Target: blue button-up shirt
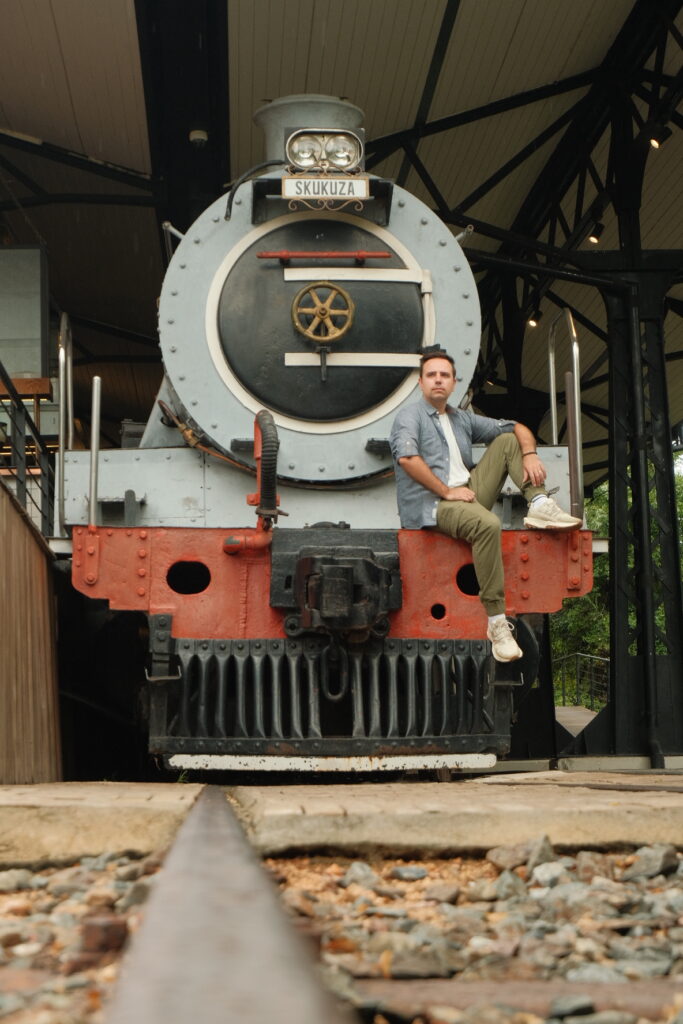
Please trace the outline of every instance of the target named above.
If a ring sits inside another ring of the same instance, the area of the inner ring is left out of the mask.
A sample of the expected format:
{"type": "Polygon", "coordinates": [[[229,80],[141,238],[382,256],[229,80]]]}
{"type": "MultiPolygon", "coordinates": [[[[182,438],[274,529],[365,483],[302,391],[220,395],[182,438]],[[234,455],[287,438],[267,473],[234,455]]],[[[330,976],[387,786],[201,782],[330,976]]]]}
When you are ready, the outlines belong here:
{"type": "MultiPolygon", "coordinates": [[[[390,437],[390,443],[396,471],[398,507],[402,528],[417,529],[436,525],[436,511],[439,497],[415,481],[403,470],[398,461],[402,457],[419,455],[438,478],[447,484],[449,476],[450,455],[447,442],[440,424],[438,410],[423,398],[417,403],[406,407],[399,412],[394,421],[390,437]]],[[[449,406],[447,410],[452,428],[465,465],[469,469],[473,469],[472,443],[489,443],[500,434],[514,431],[515,421],[494,419],[449,406]]]]}

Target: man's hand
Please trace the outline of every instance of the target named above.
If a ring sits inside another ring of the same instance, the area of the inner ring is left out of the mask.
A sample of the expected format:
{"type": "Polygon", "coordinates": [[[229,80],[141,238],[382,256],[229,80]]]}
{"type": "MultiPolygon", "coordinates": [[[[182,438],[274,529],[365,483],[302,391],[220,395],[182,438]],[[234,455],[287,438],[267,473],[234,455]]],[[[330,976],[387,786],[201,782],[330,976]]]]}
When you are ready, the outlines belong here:
{"type": "Polygon", "coordinates": [[[530,454],[522,458],[523,463],[524,473],[523,478],[524,482],[529,481],[535,486],[541,486],[543,485],[547,475],[545,467],[537,454],[530,454]]]}
{"type": "Polygon", "coordinates": [[[448,488],[447,492],[443,495],[442,500],[449,501],[455,501],[474,502],[476,498],[475,492],[466,486],[459,486],[452,488],[448,488]]]}

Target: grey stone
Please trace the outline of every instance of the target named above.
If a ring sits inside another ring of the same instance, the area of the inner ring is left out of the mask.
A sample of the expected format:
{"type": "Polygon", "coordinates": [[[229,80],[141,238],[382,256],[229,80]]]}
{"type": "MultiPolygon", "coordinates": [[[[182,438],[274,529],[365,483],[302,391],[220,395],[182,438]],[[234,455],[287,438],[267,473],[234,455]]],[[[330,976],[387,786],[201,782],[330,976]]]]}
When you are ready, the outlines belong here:
{"type": "Polygon", "coordinates": [[[26,869],[16,868],[0,872],[0,892],[6,893],[25,889],[29,888],[32,877],[31,872],[26,869]]]}
{"type": "Polygon", "coordinates": [[[683,890],[678,888],[668,890],[664,893],[665,903],[668,910],[678,917],[683,916],[683,890]]]}
{"type": "Polygon", "coordinates": [[[635,879],[650,878],[660,874],[667,874],[676,870],[679,863],[675,846],[668,844],[655,844],[651,846],[639,848],[636,852],[634,862],[623,872],[622,881],[630,881],[635,879]]]}
{"type": "Polygon", "coordinates": [[[133,881],[139,878],[143,872],[142,865],[138,862],[127,862],[117,867],[115,874],[117,879],[124,881],[133,881]]]}
{"type": "Polygon", "coordinates": [[[4,1016],[17,1011],[23,1009],[26,1004],[24,999],[16,993],[0,993],[0,1014],[4,1016]]]}
{"type": "Polygon", "coordinates": [[[40,874],[33,874],[28,887],[33,890],[38,890],[46,888],[50,879],[49,876],[40,874]]]}
{"type": "Polygon", "coordinates": [[[405,866],[395,866],[390,873],[390,877],[404,881],[415,881],[427,877],[428,873],[424,867],[407,865],[405,866]]]}
{"type": "Polygon", "coordinates": [[[579,880],[585,882],[590,882],[594,876],[602,876],[608,878],[612,878],[612,863],[607,855],[594,851],[583,850],[578,852],[576,859],[576,875],[579,880]]]}
{"type": "Polygon", "coordinates": [[[421,948],[415,951],[397,954],[392,960],[390,971],[392,978],[416,978],[449,977],[454,973],[454,968],[449,961],[444,942],[443,947],[434,945],[429,948],[421,948]]]}
{"type": "Polygon", "coordinates": [[[584,994],[570,994],[556,997],[552,1002],[550,1006],[549,1011],[551,1017],[562,1018],[573,1016],[592,1014],[595,1009],[594,1003],[590,997],[584,994]]]}
{"type": "Polygon", "coordinates": [[[364,947],[370,952],[378,954],[388,950],[395,954],[415,950],[421,947],[423,943],[413,937],[413,934],[394,931],[387,931],[385,932],[377,932],[369,936],[364,942],[364,947]]]}
{"type": "Polygon", "coordinates": [[[525,884],[520,877],[510,870],[504,870],[494,884],[495,887],[496,899],[501,900],[509,900],[519,898],[526,898],[527,894],[527,889],[525,884]]]}
{"type": "Polygon", "coordinates": [[[352,884],[357,884],[367,889],[372,889],[377,885],[382,883],[380,879],[367,862],[359,861],[354,861],[349,867],[344,875],[338,883],[342,888],[346,888],[352,884]]]}
{"type": "Polygon", "coordinates": [[[372,906],[366,908],[364,912],[367,916],[382,916],[392,918],[402,918],[407,916],[406,911],[402,908],[378,906],[372,906]]]}
{"type": "Polygon", "coordinates": [[[75,867],[60,871],[51,877],[46,888],[51,895],[71,896],[85,891],[97,879],[93,873],[80,867],[75,867]]]}
{"type": "Polygon", "coordinates": [[[117,901],[117,908],[122,911],[128,910],[133,906],[140,905],[146,902],[151,889],[150,880],[137,880],[128,890],[128,892],[117,901]]]}
{"type": "Polygon", "coordinates": [[[414,941],[418,944],[425,945],[431,943],[442,943],[444,940],[443,930],[432,924],[425,922],[417,923],[411,934],[414,941]]]}
{"type": "Polygon", "coordinates": [[[548,837],[543,836],[533,841],[529,846],[529,853],[526,864],[528,875],[531,875],[535,867],[544,863],[554,861],[556,857],[555,853],[548,837]]]}
{"type": "Polygon", "coordinates": [[[470,883],[465,890],[464,894],[467,900],[472,903],[477,902],[492,902],[498,898],[497,891],[497,880],[483,879],[479,879],[470,883]]]}
{"type": "Polygon", "coordinates": [[[622,959],[615,961],[615,968],[625,977],[632,979],[646,979],[666,976],[669,972],[673,962],[671,957],[664,959],[649,959],[641,958],[630,960],[622,959]]]}
{"type": "Polygon", "coordinates": [[[488,851],[486,855],[486,859],[503,870],[511,870],[528,862],[530,851],[530,844],[525,843],[509,846],[503,846],[494,848],[488,851]]]}
{"type": "Polygon", "coordinates": [[[447,904],[440,904],[439,909],[443,916],[450,925],[471,933],[480,928],[484,920],[486,911],[477,908],[464,906],[454,906],[447,904]]]}
{"type": "Polygon", "coordinates": [[[584,903],[587,910],[595,906],[594,897],[591,901],[590,889],[585,883],[576,881],[569,881],[559,883],[552,888],[548,890],[546,898],[548,902],[554,905],[561,904],[571,908],[580,908],[584,903]]]}
{"type": "Polygon", "coordinates": [[[318,972],[326,988],[339,998],[359,1009],[367,1009],[371,1010],[377,1008],[377,1001],[361,996],[356,989],[348,972],[334,965],[325,963],[318,966],[318,972]]]}
{"type": "Polygon", "coordinates": [[[579,1016],[567,1016],[565,1019],[565,1024],[635,1024],[638,1018],[634,1015],[625,1011],[613,1009],[609,1009],[579,1016]]]}
{"type": "Polygon", "coordinates": [[[623,983],[624,976],[622,972],[610,966],[594,963],[588,963],[572,969],[568,970],[565,976],[567,980],[573,983],[589,984],[598,983],[623,983]]]}
{"type": "Polygon", "coordinates": [[[459,886],[455,884],[446,882],[436,882],[427,886],[424,891],[424,898],[432,900],[440,903],[455,904],[461,891],[459,886]]]}
{"type": "Polygon", "coordinates": [[[404,890],[399,888],[382,885],[373,886],[373,891],[379,896],[392,899],[400,898],[404,896],[404,890]]]}
{"type": "Polygon", "coordinates": [[[569,876],[564,865],[558,861],[545,861],[538,864],[533,869],[531,873],[531,882],[544,887],[552,887],[557,885],[561,882],[569,882],[569,876]]]}

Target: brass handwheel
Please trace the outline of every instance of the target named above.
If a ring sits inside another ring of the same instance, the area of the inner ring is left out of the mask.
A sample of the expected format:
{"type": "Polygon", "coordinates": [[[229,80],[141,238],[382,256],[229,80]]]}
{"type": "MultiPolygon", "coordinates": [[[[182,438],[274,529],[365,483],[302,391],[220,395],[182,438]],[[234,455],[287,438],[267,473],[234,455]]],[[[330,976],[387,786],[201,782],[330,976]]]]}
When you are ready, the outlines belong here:
{"type": "Polygon", "coordinates": [[[355,307],[353,301],[347,291],[339,286],[326,281],[320,281],[306,286],[299,291],[292,304],[292,319],[296,330],[312,341],[318,344],[326,344],[336,340],[345,334],[352,325],[355,307]]]}

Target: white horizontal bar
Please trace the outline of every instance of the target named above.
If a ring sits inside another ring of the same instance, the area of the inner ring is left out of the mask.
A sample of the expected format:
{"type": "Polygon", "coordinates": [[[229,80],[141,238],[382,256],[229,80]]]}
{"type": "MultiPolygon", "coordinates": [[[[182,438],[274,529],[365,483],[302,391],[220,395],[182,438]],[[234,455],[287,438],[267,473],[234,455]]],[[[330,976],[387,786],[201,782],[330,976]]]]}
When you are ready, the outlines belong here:
{"type": "Polygon", "coordinates": [[[379,268],[366,268],[362,266],[321,266],[317,267],[284,267],[284,281],[317,281],[328,280],[332,282],[345,280],[350,281],[364,281],[397,282],[422,284],[423,278],[423,269],[379,268]]]}
{"type": "Polygon", "coordinates": [[[330,757],[206,754],[174,754],[167,758],[168,766],[175,769],[282,771],[358,771],[373,772],[446,768],[454,770],[492,768],[496,763],[496,756],[492,754],[405,755],[330,757]]]}
{"type": "MultiPolygon", "coordinates": [[[[374,352],[333,352],[327,352],[326,362],[328,366],[381,367],[395,367],[418,368],[420,361],[420,354],[407,354],[374,352]]],[[[285,366],[320,366],[321,358],[319,353],[304,353],[290,352],[284,354],[285,366]]]]}

